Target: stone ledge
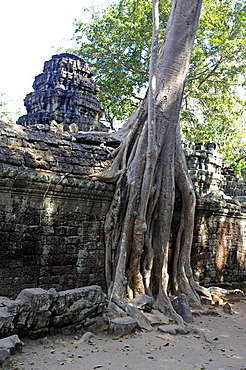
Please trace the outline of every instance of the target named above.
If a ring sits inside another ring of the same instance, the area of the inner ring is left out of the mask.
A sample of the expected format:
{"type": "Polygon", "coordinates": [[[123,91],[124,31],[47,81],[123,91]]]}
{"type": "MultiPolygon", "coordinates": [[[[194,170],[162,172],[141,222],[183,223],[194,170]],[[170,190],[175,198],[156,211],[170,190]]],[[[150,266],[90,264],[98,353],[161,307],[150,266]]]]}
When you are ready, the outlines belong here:
{"type": "Polygon", "coordinates": [[[101,287],[95,285],[63,291],[58,292],[54,289],[45,290],[41,288],[32,288],[22,290],[15,301],[2,297],[0,305],[0,336],[4,337],[11,334],[17,334],[23,337],[31,335],[33,337],[41,335],[48,332],[50,327],[60,328],[72,325],[83,325],[89,322],[89,324],[91,319],[101,315],[107,303],[106,295],[102,291],[101,287]]]}

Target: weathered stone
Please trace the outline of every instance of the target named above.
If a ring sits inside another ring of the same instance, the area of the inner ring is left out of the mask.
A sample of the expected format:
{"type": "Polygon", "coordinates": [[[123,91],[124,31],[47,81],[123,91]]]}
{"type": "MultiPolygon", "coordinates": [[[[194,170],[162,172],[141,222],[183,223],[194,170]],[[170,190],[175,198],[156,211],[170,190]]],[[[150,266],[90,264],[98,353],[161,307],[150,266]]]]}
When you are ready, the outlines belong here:
{"type": "Polygon", "coordinates": [[[181,334],[187,334],[189,331],[189,329],[185,327],[178,325],[161,325],[163,326],[159,326],[158,329],[159,330],[165,333],[174,334],[172,335],[181,334]]]}
{"type": "Polygon", "coordinates": [[[93,181],[86,179],[85,175],[92,172],[97,167],[105,168],[110,153],[100,147],[103,142],[107,148],[107,137],[90,133],[88,141],[83,137],[74,138],[68,131],[65,135],[47,133],[31,130],[18,125],[8,124],[0,124],[0,138],[6,139],[6,143],[0,140],[0,172],[1,178],[0,187],[5,190],[0,192],[0,215],[1,221],[0,246],[0,290],[2,295],[15,296],[24,288],[41,286],[46,289],[53,287],[58,291],[66,289],[95,284],[100,284],[105,290],[103,223],[112,198],[113,185],[93,181]],[[23,161],[30,160],[33,164],[18,167],[8,164],[11,158],[16,156],[15,140],[21,140],[24,144],[21,151],[18,150],[18,156],[23,156],[23,161]],[[72,161],[77,161],[76,167],[78,172],[78,176],[73,174],[75,167],[72,161]],[[90,234],[88,239],[88,229],[90,234]]]}
{"type": "Polygon", "coordinates": [[[232,310],[231,306],[228,302],[224,304],[222,308],[223,312],[227,314],[232,314],[232,310]]]}
{"type": "Polygon", "coordinates": [[[88,343],[92,340],[94,339],[92,338],[96,338],[95,334],[91,332],[87,331],[89,332],[84,333],[81,338],[76,342],[79,343],[88,343]]]}
{"type": "Polygon", "coordinates": [[[114,296],[112,298],[112,302],[116,304],[118,307],[124,311],[126,311],[127,304],[128,306],[130,303],[129,299],[125,298],[121,298],[114,296]]]}
{"type": "Polygon", "coordinates": [[[168,325],[170,321],[169,318],[159,311],[157,310],[152,310],[151,313],[145,312],[144,313],[145,317],[147,318],[151,325],[157,325],[155,324],[161,325],[159,324],[164,324],[168,325]]]}
{"type": "Polygon", "coordinates": [[[11,354],[15,353],[15,351],[20,352],[22,351],[22,346],[23,348],[24,344],[19,338],[18,335],[13,335],[0,340],[0,349],[6,349],[10,351],[10,355],[11,354]]]}
{"type": "Polygon", "coordinates": [[[127,314],[137,321],[139,327],[147,331],[151,331],[152,330],[152,326],[150,324],[148,320],[141,311],[141,310],[136,307],[132,306],[130,304],[126,306],[126,310],[127,314]]]}
{"type": "Polygon", "coordinates": [[[109,320],[107,317],[101,316],[97,316],[97,317],[90,320],[90,322],[87,322],[87,319],[84,325],[86,328],[86,329],[95,334],[102,332],[107,330],[109,325],[109,320]]]}
{"type": "Polygon", "coordinates": [[[115,335],[116,336],[122,336],[127,335],[133,332],[138,326],[138,324],[136,320],[129,316],[111,320],[109,324],[109,327],[108,332],[115,335]]]}
{"type": "Polygon", "coordinates": [[[31,288],[22,290],[13,304],[8,308],[9,312],[16,315],[18,312],[18,322],[17,327],[22,328],[24,327],[38,329],[49,325],[51,314],[49,310],[53,301],[53,296],[43,289],[41,288],[31,288]]]}
{"type": "Polygon", "coordinates": [[[193,317],[188,303],[186,298],[185,294],[180,294],[180,295],[174,298],[171,302],[176,312],[182,317],[185,322],[189,323],[193,322],[193,317]]]}
{"type": "Polygon", "coordinates": [[[8,307],[0,307],[0,333],[11,333],[14,329],[14,315],[9,312],[8,307]]]}
{"type": "Polygon", "coordinates": [[[95,83],[91,80],[92,73],[84,60],[80,57],[67,53],[54,55],[50,61],[45,62],[43,72],[35,78],[33,85],[34,91],[27,95],[24,101],[25,106],[27,110],[27,114],[19,118],[18,123],[24,126],[32,126],[45,131],[49,130],[56,132],[65,130],[70,132],[87,131],[93,129],[105,130],[105,127],[98,122],[102,114],[102,109],[98,101],[95,96],[99,90],[95,83]]]}
{"type": "MultiPolygon", "coordinates": [[[[140,328],[149,331],[153,330],[147,319],[140,310],[136,307],[132,305],[132,299],[130,302],[128,299],[116,297],[114,296],[112,299],[113,303],[114,303],[121,309],[136,320],[137,321],[140,328]]],[[[142,297],[142,301],[140,297],[139,301],[146,302],[138,304],[142,307],[143,306],[144,306],[149,299],[146,299],[147,295],[146,297],[142,297]]],[[[136,306],[137,304],[137,299],[135,302],[136,306]]]]}
{"type": "MultiPolygon", "coordinates": [[[[97,286],[91,286],[59,292],[59,293],[52,289],[48,292],[40,288],[33,288],[22,290],[15,301],[8,302],[9,307],[0,307],[0,335],[8,335],[12,333],[17,333],[22,337],[27,337],[34,339],[47,335],[49,332],[54,334],[56,330],[54,326],[62,329],[58,332],[65,334],[73,334],[77,331],[82,330],[82,327],[86,327],[95,332],[107,329],[109,320],[103,314],[107,301],[105,293],[103,293],[101,287],[97,286]]],[[[3,302],[9,300],[3,298],[3,302]]]]}
{"type": "Polygon", "coordinates": [[[87,317],[91,317],[96,316],[102,312],[107,303],[106,296],[102,291],[101,287],[97,286],[90,286],[88,287],[78,288],[76,289],[64,291],[59,292],[59,296],[57,300],[53,305],[52,310],[54,317],[52,321],[54,326],[58,326],[59,327],[73,324],[85,321],[87,317]]]}
{"type": "Polygon", "coordinates": [[[154,303],[154,299],[151,297],[145,294],[140,294],[130,301],[130,302],[132,305],[144,311],[151,312],[154,303]]]}
{"type": "Polygon", "coordinates": [[[7,297],[1,296],[0,297],[0,307],[7,307],[14,303],[14,300],[11,299],[7,297]]]}
{"type": "Polygon", "coordinates": [[[9,364],[10,356],[10,352],[9,350],[4,348],[0,348],[0,366],[3,367],[7,366],[9,364]]]}
{"type": "Polygon", "coordinates": [[[108,305],[105,310],[105,313],[109,319],[112,319],[127,316],[127,313],[116,304],[113,302],[109,302],[108,305]]]}

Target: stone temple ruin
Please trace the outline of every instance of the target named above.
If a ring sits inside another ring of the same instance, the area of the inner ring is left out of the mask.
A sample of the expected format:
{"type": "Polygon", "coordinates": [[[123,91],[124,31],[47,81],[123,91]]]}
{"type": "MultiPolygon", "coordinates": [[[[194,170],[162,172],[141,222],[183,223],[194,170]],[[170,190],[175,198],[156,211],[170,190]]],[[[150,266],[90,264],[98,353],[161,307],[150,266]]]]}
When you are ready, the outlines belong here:
{"type": "Polygon", "coordinates": [[[17,123],[26,127],[34,127],[43,130],[48,131],[55,128],[66,131],[88,131],[94,129],[103,129],[103,125],[99,123],[103,111],[96,97],[99,90],[96,84],[91,80],[92,74],[90,69],[83,59],[71,54],[64,53],[59,55],[54,55],[50,61],[45,62],[43,71],[40,75],[36,76],[33,86],[34,91],[27,95],[24,102],[28,114],[20,117],[17,123]]]}
{"type": "MultiPolygon", "coordinates": [[[[27,114],[19,118],[17,124],[0,123],[0,190],[0,284],[1,294],[14,299],[22,289],[39,287],[47,290],[53,288],[59,291],[96,284],[106,290],[104,263],[105,252],[104,248],[103,227],[105,217],[113,195],[114,185],[90,180],[90,174],[109,165],[111,158],[110,153],[120,144],[109,135],[101,136],[95,130],[106,130],[100,121],[102,109],[96,97],[98,89],[93,81],[90,69],[82,58],[69,54],[53,55],[51,60],[45,63],[43,72],[36,77],[33,85],[34,91],[27,95],[25,99],[27,114]]],[[[196,210],[195,229],[192,257],[192,263],[196,278],[202,284],[241,287],[246,281],[246,217],[244,200],[246,195],[245,181],[237,178],[233,172],[225,169],[215,144],[195,144],[184,140],[184,147],[189,169],[198,198],[196,210]]],[[[173,222],[173,233],[179,221],[179,204],[178,200],[173,222]]]]}

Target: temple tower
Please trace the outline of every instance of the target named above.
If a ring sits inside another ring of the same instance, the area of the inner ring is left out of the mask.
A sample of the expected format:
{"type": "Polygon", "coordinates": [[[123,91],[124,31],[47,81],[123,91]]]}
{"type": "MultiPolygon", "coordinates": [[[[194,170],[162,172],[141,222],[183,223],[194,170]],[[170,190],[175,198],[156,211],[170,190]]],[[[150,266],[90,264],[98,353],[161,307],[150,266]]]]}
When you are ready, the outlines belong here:
{"type": "Polygon", "coordinates": [[[77,131],[105,130],[105,126],[100,121],[103,111],[96,97],[99,90],[97,86],[92,80],[92,72],[84,60],[80,57],[67,53],[52,56],[51,60],[45,62],[43,72],[36,77],[33,84],[34,91],[25,96],[24,102],[27,112],[27,114],[19,118],[17,123],[27,127],[35,128],[46,131],[52,130],[77,131]]]}

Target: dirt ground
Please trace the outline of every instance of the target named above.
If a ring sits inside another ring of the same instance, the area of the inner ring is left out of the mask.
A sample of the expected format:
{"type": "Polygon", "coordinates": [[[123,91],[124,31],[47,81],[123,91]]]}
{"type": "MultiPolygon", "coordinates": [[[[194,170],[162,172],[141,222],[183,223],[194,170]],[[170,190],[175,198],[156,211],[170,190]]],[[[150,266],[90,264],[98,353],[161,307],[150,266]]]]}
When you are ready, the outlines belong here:
{"type": "Polygon", "coordinates": [[[94,369],[111,370],[157,370],[161,369],[170,370],[193,370],[197,369],[216,370],[246,370],[246,300],[231,304],[234,314],[225,314],[221,307],[216,308],[220,316],[195,316],[192,326],[200,330],[199,334],[171,335],[162,333],[156,330],[146,333],[139,332],[124,338],[115,338],[101,334],[93,337],[86,343],[71,337],[58,336],[44,338],[35,341],[24,339],[25,346],[23,352],[12,356],[11,369],[26,370],[71,370],[90,370],[94,369]]]}

